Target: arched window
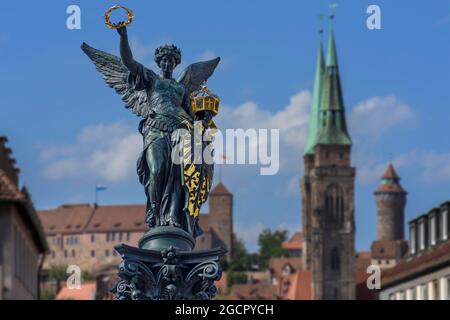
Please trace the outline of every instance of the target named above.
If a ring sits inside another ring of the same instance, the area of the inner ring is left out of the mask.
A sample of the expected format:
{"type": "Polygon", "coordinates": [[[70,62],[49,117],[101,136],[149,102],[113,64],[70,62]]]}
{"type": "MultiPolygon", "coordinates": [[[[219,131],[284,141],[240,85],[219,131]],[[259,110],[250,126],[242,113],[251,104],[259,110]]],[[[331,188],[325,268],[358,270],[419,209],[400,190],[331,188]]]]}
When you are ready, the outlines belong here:
{"type": "Polygon", "coordinates": [[[328,219],[334,223],[342,224],[344,219],[344,210],[345,206],[344,201],[344,193],[341,187],[337,184],[332,184],[326,189],[325,198],[325,208],[327,215],[328,219]]]}
{"type": "Polygon", "coordinates": [[[331,270],[336,271],[340,271],[340,258],[339,253],[337,248],[333,248],[330,255],[330,266],[331,270]]]}

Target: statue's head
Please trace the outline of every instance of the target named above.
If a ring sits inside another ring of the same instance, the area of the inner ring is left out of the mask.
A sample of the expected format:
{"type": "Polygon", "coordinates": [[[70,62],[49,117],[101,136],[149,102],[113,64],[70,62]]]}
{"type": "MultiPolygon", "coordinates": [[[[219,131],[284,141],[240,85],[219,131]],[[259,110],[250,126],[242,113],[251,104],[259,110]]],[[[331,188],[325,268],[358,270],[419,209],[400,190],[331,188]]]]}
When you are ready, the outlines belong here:
{"type": "Polygon", "coordinates": [[[164,73],[171,73],[175,68],[181,61],[181,50],[174,45],[164,45],[156,49],[155,54],[155,61],[164,73]]]}

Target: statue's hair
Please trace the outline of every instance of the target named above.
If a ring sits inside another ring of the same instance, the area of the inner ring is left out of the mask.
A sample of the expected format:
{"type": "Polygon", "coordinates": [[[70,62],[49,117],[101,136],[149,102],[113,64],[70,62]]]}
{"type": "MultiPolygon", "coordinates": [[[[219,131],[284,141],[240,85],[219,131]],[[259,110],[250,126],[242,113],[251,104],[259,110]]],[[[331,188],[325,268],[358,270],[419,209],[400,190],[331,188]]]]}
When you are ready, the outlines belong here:
{"type": "Polygon", "coordinates": [[[161,46],[155,50],[155,62],[156,62],[158,66],[160,66],[160,62],[165,55],[171,55],[175,60],[175,65],[177,65],[181,63],[181,52],[179,48],[178,48],[174,45],[165,45],[161,46]]]}

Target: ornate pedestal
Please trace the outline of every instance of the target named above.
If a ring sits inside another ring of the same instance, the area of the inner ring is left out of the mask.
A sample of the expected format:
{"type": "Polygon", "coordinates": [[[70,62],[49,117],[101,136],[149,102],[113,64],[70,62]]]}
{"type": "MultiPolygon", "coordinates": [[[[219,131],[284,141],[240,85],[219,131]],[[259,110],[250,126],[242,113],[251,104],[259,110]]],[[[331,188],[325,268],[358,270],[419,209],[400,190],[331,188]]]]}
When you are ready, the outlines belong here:
{"type": "Polygon", "coordinates": [[[196,299],[207,300],[213,298],[217,292],[214,282],[220,279],[222,271],[219,262],[220,257],[226,253],[226,249],[220,248],[205,251],[191,252],[195,245],[195,239],[182,229],[167,226],[155,228],[147,232],[141,239],[137,248],[122,244],[115,247],[116,251],[120,254],[123,260],[120,265],[118,274],[119,280],[112,290],[118,300],[162,300],[185,299],[196,299]]]}

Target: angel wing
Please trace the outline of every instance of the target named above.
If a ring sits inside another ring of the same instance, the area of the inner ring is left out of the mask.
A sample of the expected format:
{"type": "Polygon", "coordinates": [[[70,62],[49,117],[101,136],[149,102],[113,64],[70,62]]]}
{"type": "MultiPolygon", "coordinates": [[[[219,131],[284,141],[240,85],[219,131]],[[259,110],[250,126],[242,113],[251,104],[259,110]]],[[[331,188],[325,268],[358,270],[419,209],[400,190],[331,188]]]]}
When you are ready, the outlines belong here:
{"type": "Polygon", "coordinates": [[[200,86],[203,82],[208,80],[213,73],[220,61],[220,57],[207,61],[204,61],[191,64],[183,71],[178,80],[178,82],[184,84],[186,91],[185,95],[183,99],[182,106],[185,110],[190,111],[191,107],[190,96],[192,92],[198,90],[200,86]]]}
{"type": "Polygon", "coordinates": [[[143,79],[132,79],[130,72],[122,62],[120,58],[111,54],[101,51],[91,47],[84,42],[81,47],[81,48],[92,61],[97,69],[102,75],[106,83],[120,95],[127,109],[131,109],[133,113],[141,117],[146,118],[152,115],[154,112],[148,102],[146,89],[138,86],[136,82],[151,82],[158,77],[154,72],[140,65],[141,70],[136,78],[143,77],[143,79]]]}

